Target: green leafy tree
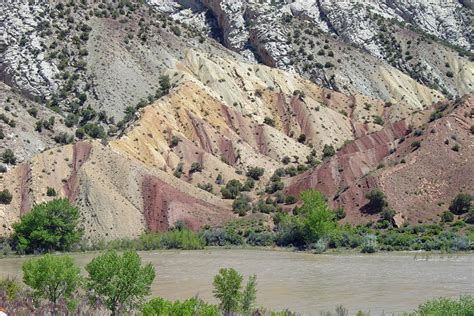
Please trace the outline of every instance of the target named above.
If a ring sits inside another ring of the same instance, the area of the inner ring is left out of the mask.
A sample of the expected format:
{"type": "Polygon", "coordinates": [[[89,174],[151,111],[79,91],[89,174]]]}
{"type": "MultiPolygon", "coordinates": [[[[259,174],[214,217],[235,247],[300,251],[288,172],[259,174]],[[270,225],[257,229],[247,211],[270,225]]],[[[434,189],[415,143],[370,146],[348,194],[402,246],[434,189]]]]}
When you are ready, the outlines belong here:
{"type": "Polygon", "coordinates": [[[257,292],[256,287],[257,284],[255,275],[249,277],[248,281],[243,291],[241,301],[241,308],[244,313],[250,313],[254,307],[257,292]]]}
{"type": "Polygon", "coordinates": [[[220,302],[219,306],[225,313],[229,313],[238,311],[242,293],[241,292],[242,283],[243,279],[242,275],[238,273],[235,269],[231,268],[226,269],[224,268],[219,270],[219,274],[214,277],[213,286],[214,284],[214,295],[220,302]]]}
{"type": "Polygon", "coordinates": [[[19,223],[13,224],[14,233],[12,236],[16,249],[20,253],[27,253],[51,251],[69,251],[73,245],[81,240],[82,232],[78,229],[79,219],[79,214],[78,209],[70,205],[68,199],[57,199],[49,202],[39,204],[33,207],[31,211],[22,217],[19,223]]]}
{"type": "Polygon", "coordinates": [[[314,190],[309,190],[301,193],[301,198],[304,203],[298,212],[301,222],[304,238],[307,244],[317,242],[319,239],[328,235],[337,228],[336,215],[328,206],[323,194],[314,190]]]}
{"type": "Polygon", "coordinates": [[[241,311],[246,314],[251,312],[256,300],[256,276],[254,275],[249,277],[248,281],[243,291],[242,290],[242,286],[243,276],[233,268],[224,268],[219,270],[219,274],[215,276],[213,281],[214,289],[214,295],[220,302],[219,307],[226,315],[235,312],[241,311]]]}
{"type": "Polygon", "coordinates": [[[55,256],[48,254],[40,258],[26,260],[22,267],[24,283],[33,289],[33,295],[38,298],[46,299],[56,304],[59,299],[64,298],[66,299],[71,298],[74,292],[79,286],[81,282],[80,269],[74,263],[73,259],[68,256],[55,256]]]}
{"type": "Polygon", "coordinates": [[[89,297],[92,302],[102,302],[106,308],[110,310],[112,315],[116,315],[119,307],[130,308],[135,308],[142,302],[145,296],[151,293],[150,287],[155,277],[155,268],[150,264],[143,266],[142,265],[140,256],[134,251],[128,251],[120,255],[115,251],[109,251],[93,259],[85,268],[89,275],[86,285],[89,290],[89,297]]]}

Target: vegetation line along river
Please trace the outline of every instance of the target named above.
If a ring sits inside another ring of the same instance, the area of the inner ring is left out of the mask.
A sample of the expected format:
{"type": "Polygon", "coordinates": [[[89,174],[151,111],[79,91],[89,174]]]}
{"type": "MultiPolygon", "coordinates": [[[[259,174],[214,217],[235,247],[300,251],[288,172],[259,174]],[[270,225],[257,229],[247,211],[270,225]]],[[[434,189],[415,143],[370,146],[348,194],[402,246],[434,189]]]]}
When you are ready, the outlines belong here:
{"type": "MultiPolygon", "coordinates": [[[[248,275],[256,274],[258,278],[258,304],[274,310],[281,310],[285,308],[307,315],[319,315],[319,311],[334,310],[335,306],[341,304],[348,308],[351,313],[360,310],[370,311],[371,315],[375,315],[413,310],[421,303],[430,299],[442,296],[455,297],[466,294],[474,295],[474,254],[425,254],[399,253],[318,255],[296,252],[253,249],[207,249],[195,251],[160,251],[140,252],[144,262],[150,262],[156,267],[156,278],[152,287],[152,296],[159,296],[168,299],[184,299],[197,295],[208,302],[215,302],[212,292],[212,279],[221,267],[232,267],[248,275]]],[[[0,277],[11,276],[21,279],[21,265],[26,257],[0,259],[0,277]]],[[[77,264],[83,267],[98,253],[72,254],[77,264]]]]}

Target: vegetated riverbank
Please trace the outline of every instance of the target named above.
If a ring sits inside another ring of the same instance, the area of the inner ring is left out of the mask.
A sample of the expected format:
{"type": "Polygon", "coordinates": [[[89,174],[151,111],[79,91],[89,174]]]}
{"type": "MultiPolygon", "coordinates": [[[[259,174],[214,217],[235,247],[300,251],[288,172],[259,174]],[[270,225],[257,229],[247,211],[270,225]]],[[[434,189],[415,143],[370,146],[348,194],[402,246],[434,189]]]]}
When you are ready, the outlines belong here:
{"type": "MultiPolygon", "coordinates": [[[[221,268],[233,268],[243,273],[245,277],[255,274],[257,278],[257,306],[263,306],[272,310],[289,310],[305,315],[318,315],[322,311],[333,311],[337,305],[343,304],[352,316],[358,311],[370,311],[370,315],[380,315],[383,311],[388,315],[414,310],[423,302],[442,296],[457,298],[461,295],[473,295],[470,274],[474,257],[470,255],[441,255],[431,254],[429,261],[406,253],[390,253],[333,255],[329,254],[315,255],[305,252],[293,252],[286,250],[263,250],[255,248],[239,249],[224,249],[220,247],[194,251],[167,250],[140,252],[143,264],[151,263],[155,268],[157,277],[151,286],[151,297],[161,297],[169,301],[183,300],[197,295],[208,304],[216,304],[217,300],[213,296],[212,280],[221,268]]],[[[21,267],[24,262],[32,258],[28,256],[23,258],[8,258],[0,261],[2,267],[0,275],[14,277],[18,280],[22,280],[21,267]]],[[[71,253],[76,264],[81,268],[83,276],[87,276],[85,266],[101,253],[71,253]]]]}

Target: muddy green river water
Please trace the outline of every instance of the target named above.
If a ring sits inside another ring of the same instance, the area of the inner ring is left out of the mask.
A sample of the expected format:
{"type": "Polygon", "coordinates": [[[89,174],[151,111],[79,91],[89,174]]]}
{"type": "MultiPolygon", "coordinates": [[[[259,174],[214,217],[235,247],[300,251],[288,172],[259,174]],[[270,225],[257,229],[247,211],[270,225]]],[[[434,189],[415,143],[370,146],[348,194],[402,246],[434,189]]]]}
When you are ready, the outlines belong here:
{"type": "MultiPolygon", "coordinates": [[[[334,310],[337,305],[341,304],[348,308],[351,314],[358,310],[370,311],[370,315],[390,314],[412,310],[424,301],[441,296],[456,297],[465,294],[474,295],[474,254],[452,254],[448,255],[432,254],[399,253],[364,255],[355,254],[319,255],[297,252],[250,249],[210,249],[198,251],[154,251],[141,253],[144,262],[151,262],[155,267],[157,276],[153,285],[153,295],[171,299],[183,299],[197,295],[206,301],[215,302],[212,295],[212,279],[221,267],[234,267],[245,275],[256,274],[258,283],[258,304],[274,310],[288,309],[304,315],[319,315],[320,311],[334,310]]],[[[21,265],[25,258],[8,258],[0,260],[0,276],[13,276],[21,279],[21,265]]],[[[78,264],[82,267],[94,257],[96,253],[72,254],[78,264]]]]}

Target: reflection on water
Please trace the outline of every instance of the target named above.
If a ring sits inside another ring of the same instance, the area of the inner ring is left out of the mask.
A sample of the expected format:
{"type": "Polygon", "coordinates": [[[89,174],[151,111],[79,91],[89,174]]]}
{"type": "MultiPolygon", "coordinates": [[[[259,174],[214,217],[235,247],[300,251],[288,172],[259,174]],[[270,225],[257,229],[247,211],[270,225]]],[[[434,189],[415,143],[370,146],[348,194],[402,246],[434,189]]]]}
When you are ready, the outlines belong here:
{"type": "MultiPolygon", "coordinates": [[[[162,251],[141,253],[144,262],[150,262],[156,267],[157,277],[153,285],[153,295],[160,296],[170,299],[183,299],[196,295],[208,301],[215,302],[212,296],[212,279],[221,267],[232,267],[247,275],[256,274],[258,283],[258,304],[275,310],[288,309],[307,315],[319,315],[319,311],[334,310],[335,306],[341,304],[348,308],[352,314],[358,310],[370,311],[371,315],[390,314],[414,309],[419,304],[429,299],[441,296],[449,296],[456,297],[463,294],[474,294],[474,255],[399,254],[349,255],[316,255],[296,252],[235,249],[213,249],[200,251],[162,251]]],[[[21,265],[23,258],[0,259],[0,275],[9,275],[21,278],[21,265]]],[[[74,254],[77,263],[83,267],[96,254],[74,254]]]]}

